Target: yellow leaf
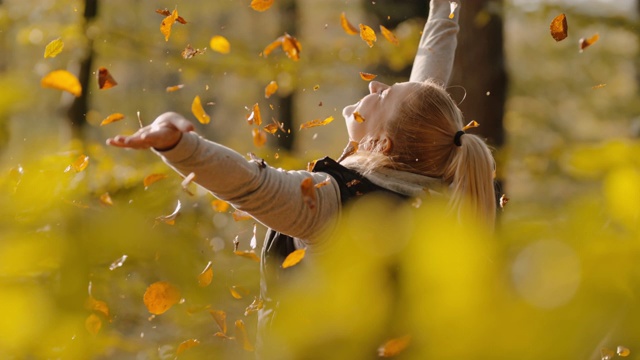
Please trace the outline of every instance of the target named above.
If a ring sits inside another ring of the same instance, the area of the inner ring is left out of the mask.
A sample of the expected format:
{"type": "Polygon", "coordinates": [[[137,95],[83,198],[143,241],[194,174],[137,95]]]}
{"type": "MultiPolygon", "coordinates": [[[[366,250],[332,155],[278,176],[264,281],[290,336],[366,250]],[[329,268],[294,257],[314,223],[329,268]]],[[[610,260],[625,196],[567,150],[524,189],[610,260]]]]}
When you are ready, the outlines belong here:
{"type": "Polygon", "coordinates": [[[368,26],[363,24],[359,24],[360,30],[360,36],[362,40],[363,40],[367,43],[369,47],[373,47],[373,43],[377,41],[377,38],[373,29],[368,26]]]}
{"type": "Polygon", "coordinates": [[[253,140],[254,146],[258,147],[258,148],[263,146],[265,145],[267,140],[266,133],[258,128],[253,128],[252,131],[253,140]]]}
{"type": "Polygon", "coordinates": [[[177,9],[174,9],[171,14],[172,15],[167,16],[162,20],[160,28],[161,33],[165,36],[165,41],[169,41],[168,40],[171,34],[171,30],[172,26],[178,18],[178,14],[177,9]]]}
{"type": "Polygon", "coordinates": [[[211,202],[211,205],[214,211],[219,212],[226,212],[229,208],[229,204],[222,200],[216,199],[211,202]]]}
{"type": "Polygon", "coordinates": [[[376,78],[377,76],[377,75],[369,73],[361,72],[359,72],[361,78],[366,81],[370,81],[376,78]]]}
{"type": "Polygon", "coordinates": [[[380,25],[380,29],[383,36],[391,43],[396,46],[400,45],[399,44],[399,41],[395,35],[388,29],[382,25],[380,25]]]}
{"type": "Polygon", "coordinates": [[[365,120],[359,112],[355,111],[353,114],[354,118],[355,121],[359,123],[363,123],[365,120]]]}
{"type": "Polygon", "coordinates": [[[242,320],[236,320],[235,324],[235,328],[236,338],[242,343],[243,349],[250,352],[254,351],[254,347],[250,341],[249,341],[244,323],[242,320]]]}
{"type": "Polygon", "coordinates": [[[106,192],[99,197],[101,203],[102,203],[105,205],[112,206],[113,204],[113,202],[108,192],[106,192]]]}
{"type": "Polygon", "coordinates": [[[167,178],[167,174],[155,173],[150,175],[149,175],[144,178],[143,182],[145,189],[147,188],[154,183],[163,179],[167,178]]]}
{"type": "Polygon", "coordinates": [[[210,122],[210,118],[206,112],[205,111],[203,107],[199,96],[196,96],[193,101],[191,109],[193,114],[199,122],[203,124],[207,124],[210,122]]]}
{"type": "Polygon", "coordinates": [[[46,75],[41,81],[41,86],[45,88],[51,88],[59,90],[66,91],[72,94],[77,97],[81,96],[82,92],[82,87],[79,81],[76,76],[65,70],[55,70],[46,75]]]}
{"type": "Polygon", "coordinates": [[[254,250],[243,251],[235,250],[234,253],[236,255],[250,259],[257,262],[260,262],[260,258],[257,255],[254,250]]]}
{"type": "Polygon", "coordinates": [[[198,282],[199,286],[204,287],[208,286],[212,281],[213,277],[212,263],[213,262],[209,261],[205,268],[198,276],[198,282]]]}
{"type": "Polygon", "coordinates": [[[209,310],[210,313],[214,319],[220,330],[223,334],[226,334],[227,332],[226,314],[224,311],[220,310],[209,310]]]}
{"type": "Polygon", "coordinates": [[[316,119],[309,121],[305,123],[300,126],[300,130],[313,127],[322,126],[326,125],[330,123],[334,120],[333,116],[330,116],[323,120],[316,119]]]}
{"type": "Polygon", "coordinates": [[[65,173],[70,171],[72,170],[76,172],[81,172],[86,169],[89,163],[89,157],[83,154],[82,154],[64,170],[65,173]]]}
{"type": "Polygon", "coordinates": [[[102,324],[102,322],[100,318],[96,315],[92,313],[92,314],[89,315],[85,321],[85,327],[89,333],[93,335],[97,335],[101,328],[102,324]]]}
{"type": "Polygon", "coordinates": [[[385,344],[378,348],[378,355],[381,357],[391,357],[395,356],[399,354],[406,349],[406,347],[410,344],[411,338],[410,334],[399,338],[392,339],[386,342],[385,344]]]}
{"type": "Polygon", "coordinates": [[[245,288],[241,286],[231,286],[229,289],[232,296],[236,299],[241,299],[245,296],[249,294],[249,291],[245,288]]]}
{"type": "Polygon", "coordinates": [[[94,296],[89,296],[85,302],[85,308],[91,311],[94,311],[102,313],[105,317],[109,318],[109,308],[105,301],[98,300],[93,297],[94,296]]]}
{"type": "Polygon", "coordinates": [[[60,37],[59,38],[52,41],[46,45],[44,54],[44,58],[53,58],[55,57],[63,50],[64,44],[60,37]]]}
{"type": "Polygon", "coordinates": [[[98,83],[99,89],[108,89],[113,87],[117,85],[117,84],[116,80],[115,80],[107,69],[101,66],[98,70],[98,83]]]}
{"type": "Polygon", "coordinates": [[[125,117],[123,114],[119,113],[114,113],[112,114],[111,114],[101,122],[100,126],[102,126],[115,122],[119,121],[125,118],[125,117]]]}
{"type": "Polygon", "coordinates": [[[342,29],[348,34],[351,35],[356,35],[359,33],[357,28],[356,28],[347,20],[346,15],[343,11],[340,18],[342,29]]]}
{"type": "Polygon", "coordinates": [[[276,81],[271,81],[265,88],[265,98],[268,98],[275,93],[278,89],[278,85],[276,81]]]}
{"type": "Polygon", "coordinates": [[[159,281],[150,285],[146,290],[143,299],[145,305],[150,313],[157,315],[162,314],[168,310],[174,305],[180,301],[180,293],[178,289],[170,283],[163,281],[159,281]]]}
{"type": "Polygon", "coordinates": [[[176,351],[176,354],[180,354],[184,351],[200,344],[200,341],[196,339],[190,339],[182,342],[178,347],[176,351]]]}
{"type": "Polygon", "coordinates": [[[268,10],[273,4],[274,0],[252,0],[250,5],[252,9],[261,12],[268,10]]]}
{"type": "Polygon", "coordinates": [[[288,268],[293,266],[297,264],[304,258],[306,250],[306,248],[301,248],[303,249],[298,249],[289,254],[285,259],[282,264],[282,268],[288,268]]]}
{"type": "Polygon", "coordinates": [[[587,39],[583,38],[579,39],[580,51],[581,52],[585,49],[593,44],[599,40],[599,36],[600,35],[596,34],[591,37],[587,39]]]}
{"type": "Polygon", "coordinates": [[[225,37],[218,35],[214,36],[210,39],[210,47],[212,50],[222,54],[227,54],[230,52],[230,48],[231,46],[229,42],[225,37]]]}
{"type": "Polygon", "coordinates": [[[564,12],[553,19],[550,25],[550,31],[551,35],[556,41],[560,41],[564,39],[568,36],[568,26],[566,17],[564,12]]]}
{"type": "Polygon", "coordinates": [[[618,346],[616,350],[617,355],[621,357],[625,357],[629,356],[631,351],[626,347],[624,346],[618,346]]]}
{"type": "Polygon", "coordinates": [[[252,111],[249,115],[248,114],[246,119],[249,125],[256,124],[254,125],[260,126],[262,123],[261,113],[260,111],[259,104],[257,103],[253,105],[252,111]]]}

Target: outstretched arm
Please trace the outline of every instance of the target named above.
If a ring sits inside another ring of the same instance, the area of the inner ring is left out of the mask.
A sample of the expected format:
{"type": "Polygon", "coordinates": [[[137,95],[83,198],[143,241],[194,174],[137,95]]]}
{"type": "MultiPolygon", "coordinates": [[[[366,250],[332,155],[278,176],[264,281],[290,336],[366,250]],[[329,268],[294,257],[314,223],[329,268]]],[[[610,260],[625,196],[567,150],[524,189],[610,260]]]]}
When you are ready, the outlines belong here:
{"type": "MultiPolygon", "coordinates": [[[[451,10],[451,1],[447,0],[431,0],[430,5],[429,17],[425,25],[414,62],[410,78],[410,81],[421,82],[430,78],[446,86],[451,75],[457,42],[457,34],[459,30],[458,20],[459,10],[460,6],[455,9],[453,13],[453,18],[450,18],[451,10]]],[[[460,0],[454,0],[459,4],[460,0]]]]}

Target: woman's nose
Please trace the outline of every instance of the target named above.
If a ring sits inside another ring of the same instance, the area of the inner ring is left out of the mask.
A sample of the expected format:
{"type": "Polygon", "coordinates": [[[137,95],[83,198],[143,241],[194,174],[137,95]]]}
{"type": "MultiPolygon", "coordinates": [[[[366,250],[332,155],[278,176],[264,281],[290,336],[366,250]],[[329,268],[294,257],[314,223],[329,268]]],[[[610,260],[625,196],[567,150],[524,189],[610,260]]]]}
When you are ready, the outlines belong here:
{"type": "Polygon", "coordinates": [[[378,81],[371,81],[369,84],[369,89],[371,94],[376,93],[382,90],[388,86],[378,81]]]}

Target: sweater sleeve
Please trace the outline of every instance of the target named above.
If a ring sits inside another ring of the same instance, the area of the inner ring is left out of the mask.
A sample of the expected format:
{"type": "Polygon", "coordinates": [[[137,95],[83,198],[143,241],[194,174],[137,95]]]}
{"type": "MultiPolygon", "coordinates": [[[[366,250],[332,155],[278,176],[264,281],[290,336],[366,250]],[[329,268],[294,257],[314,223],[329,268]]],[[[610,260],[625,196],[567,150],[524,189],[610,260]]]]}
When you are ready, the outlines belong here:
{"type": "Polygon", "coordinates": [[[277,231],[300,239],[309,244],[316,242],[322,232],[335,225],[340,209],[340,196],[338,184],[332,177],[328,185],[314,188],[316,195],[315,206],[311,207],[306,203],[301,190],[301,182],[306,178],[312,177],[314,184],[325,181],[329,175],[325,173],[314,173],[306,171],[287,171],[275,168],[254,160],[249,161],[235,151],[221,145],[204,139],[195,133],[185,133],[176,147],[168,151],[160,152],[156,151],[168,165],[183,175],[195,173],[195,182],[210,191],[217,197],[228,202],[237,209],[248,213],[259,222],[277,231]]]}
{"type": "Polygon", "coordinates": [[[457,42],[457,34],[459,30],[458,19],[459,15],[459,6],[454,10],[452,19],[450,18],[451,10],[451,5],[449,0],[431,0],[429,15],[422,34],[410,77],[410,81],[421,82],[428,79],[432,79],[446,86],[451,75],[457,42]]]}

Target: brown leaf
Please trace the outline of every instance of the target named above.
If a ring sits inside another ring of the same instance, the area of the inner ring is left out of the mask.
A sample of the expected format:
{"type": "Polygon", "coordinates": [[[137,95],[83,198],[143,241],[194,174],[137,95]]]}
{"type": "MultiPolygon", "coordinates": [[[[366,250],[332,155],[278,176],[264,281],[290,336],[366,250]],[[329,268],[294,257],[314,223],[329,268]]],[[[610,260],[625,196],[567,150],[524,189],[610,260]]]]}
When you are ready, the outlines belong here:
{"type": "Polygon", "coordinates": [[[265,98],[268,98],[275,93],[278,89],[278,85],[276,81],[271,81],[265,88],[265,98]]]}
{"type": "Polygon", "coordinates": [[[102,126],[115,122],[119,121],[124,119],[125,117],[123,114],[119,113],[113,113],[106,117],[100,124],[100,126],[102,126]]]}
{"type": "Polygon", "coordinates": [[[213,277],[212,263],[213,262],[209,261],[205,268],[198,276],[198,283],[200,287],[205,287],[209,285],[212,281],[213,277]]]}
{"type": "Polygon", "coordinates": [[[197,55],[201,55],[205,53],[206,52],[206,48],[202,49],[204,50],[198,49],[194,49],[189,43],[181,53],[181,56],[185,59],[189,59],[197,55]]]}
{"type": "MultiPolygon", "coordinates": [[[[173,14],[169,10],[165,8],[166,9],[159,9],[155,10],[156,12],[157,13],[166,17],[166,16],[170,16],[173,14]]],[[[179,15],[176,19],[176,21],[182,24],[187,24],[187,21],[183,18],[180,16],[179,15]]]]}
{"type": "Polygon", "coordinates": [[[304,123],[300,126],[300,130],[313,127],[322,126],[326,125],[330,123],[334,120],[333,116],[330,116],[323,120],[317,119],[315,119],[304,123]]]}
{"type": "Polygon", "coordinates": [[[242,345],[244,350],[251,352],[255,351],[254,350],[254,347],[250,341],[249,340],[244,323],[242,320],[236,320],[235,325],[235,331],[236,337],[242,345]]]}
{"type": "Polygon", "coordinates": [[[45,88],[51,88],[59,90],[66,91],[72,94],[77,97],[81,96],[82,92],[82,87],[79,81],[76,76],[65,70],[56,70],[51,72],[41,79],[41,86],[45,88]]]}
{"type": "Polygon", "coordinates": [[[376,78],[377,76],[378,75],[363,72],[359,72],[361,78],[366,81],[370,81],[376,78]]]}
{"type": "Polygon", "coordinates": [[[597,42],[599,40],[599,36],[600,35],[596,34],[591,37],[587,39],[583,38],[582,37],[579,41],[580,48],[580,52],[584,51],[583,50],[597,42]]]}
{"type": "Polygon", "coordinates": [[[113,87],[117,85],[116,81],[110,73],[108,69],[104,67],[100,67],[98,70],[98,83],[99,89],[108,89],[113,87]]]}
{"type": "Polygon", "coordinates": [[[273,4],[274,0],[252,0],[250,5],[252,9],[261,12],[268,10],[273,4]]]}
{"type": "Polygon", "coordinates": [[[360,36],[362,40],[366,42],[369,47],[373,47],[374,42],[376,42],[377,38],[373,29],[368,26],[363,24],[359,24],[360,30],[360,36]]]}
{"type": "Polygon", "coordinates": [[[298,249],[290,253],[285,259],[282,264],[282,268],[288,268],[293,266],[297,264],[305,257],[306,249],[307,248],[301,248],[303,249],[298,249]]]}
{"type": "Polygon", "coordinates": [[[183,341],[178,347],[176,351],[177,355],[188,349],[198,345],[200,344],[200,341],[196,339],[190,339],[183,341]]]}
{"type": "Polygon", "coordinates": [[[388,29],[382,25],[380,25],[380,29],[383,36],[391,43],[396,46],[400,45],[399,44],[399,41],[395,35],[388,29]]]}
{"type": "Polygon", "coordinates": [[[401,337],[389,340],[384,344],[378,348],[378,355],[381,357],[391,357],[395,356],[399,354],[407,348],[410,343],[411,339],[411,335],[406,335],[401,337]]]}
{"type": "Polygon", "coordinates": [[[154,183],[163,179],[167,178],[166,174],[159,173],[155,173],[149,175],[144,178],[143,182],[145,189],[147,188],[154,183]]]}
{"type": "Polygon", "coordinates": [[[560,41],[564,39],[568,36],[568,26],[566,17],[564,12],[553,19],[550,25],[550,29],[551,35],[556,41],[560,41]]]}
{"type": "Polygon", "coordinates": [[[97,335],[100,330],[102,326],[102,320],[96,315],[92,313],[92,314],[89,315],[85,321],[85,327],[89,333],[93,335],[97,335]]]}
{"type": "Polygon", "coordinates": [[[143,299],[145,305],[150,313],[157,315],[162,314],[168,310],[174,305],[180,301],[180,293],[178,289],[168,282],[163,281],[159,281],[150,285],[146,290],[143,299]]]}
{"type": "Polygon", "coordinates": [[[341,25],[346,34],[352,35],[356,35],[360,33],[359,32],[358,29],[354,26],[347,20],[346,15],[343,11],[340,18],[341,25]]]}

